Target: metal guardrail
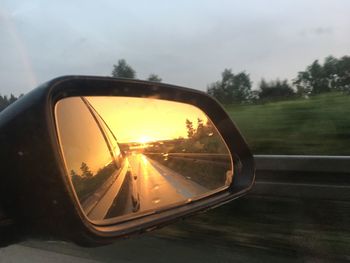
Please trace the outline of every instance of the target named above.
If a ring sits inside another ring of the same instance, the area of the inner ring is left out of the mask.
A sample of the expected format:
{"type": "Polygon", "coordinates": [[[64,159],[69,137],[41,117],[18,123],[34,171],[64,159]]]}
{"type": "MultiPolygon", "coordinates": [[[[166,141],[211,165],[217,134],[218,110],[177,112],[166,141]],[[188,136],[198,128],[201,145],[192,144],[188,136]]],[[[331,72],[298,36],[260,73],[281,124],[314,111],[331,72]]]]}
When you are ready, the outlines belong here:
{"type": "MultiPolygon", "coordinates": [[[[327,156],[305,155],[254,155],[255,162],[257,171],[291,172],[316,172],[339,173],[350,173],[350,156],[327,156]]],[[[225,154],[185,153],[167,153],[166,156],[171,157],[186,158],[193,161],[195,159],[200,160],[223,161],[229,160],[229,156],[225,154]]],[[[146,153],[152,155],[158,155],[162,153],[146,153]]]]}
{"type": "Polygon", "coordinates": [[[159,155],[171,157],[182,157],[187,158],[196,159],[221,160],[230,160],[230,155],[228,154],[207,153],[159,153],[147,152],[143,154],[150,155],[159,155]]]}
{"type": "Polygon", "coordinates": [[[342,173],[350,173],[350,156],[332,156],[292,155],[254,155],[256,166],[256,171],[287,171],[310,172],[319,172],[342,173]]]}
{"type": "Polygon", "coordinates": [[[170,159],[187,161],[197,163],[204,163],[216,165],[222,165],[227,166],[228,163],[230,163],[230,155],[226,154],[222,154],[194,153],[143,153],[146,155],[151,156],[155,156],[159,155],[165,158],[169,158],[170,159]]]}
{"type": "Polygon", "coordinates": [[[251,195],[255,195],[269,197],[285,197],[301,199],[326,200],[337,200],[346,201],[350,200],[350,156],[312,156],[268,155],[254,155],[256,166],[256,180],[255,185],[252,190],[251,195]]]}

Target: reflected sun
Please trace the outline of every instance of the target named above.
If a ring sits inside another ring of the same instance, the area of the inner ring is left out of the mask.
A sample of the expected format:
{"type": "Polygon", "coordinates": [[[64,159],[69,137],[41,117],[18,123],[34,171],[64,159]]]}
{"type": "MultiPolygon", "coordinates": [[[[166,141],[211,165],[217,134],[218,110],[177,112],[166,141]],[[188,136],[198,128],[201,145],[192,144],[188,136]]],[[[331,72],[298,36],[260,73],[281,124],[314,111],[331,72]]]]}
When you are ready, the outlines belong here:
{"type": "Polygon", "coordinates": [[[155,141],[155,139],[150,137],[146,135],[143,135],[136,141],[142,144],[144,144],[150,142],[155,141]]]}

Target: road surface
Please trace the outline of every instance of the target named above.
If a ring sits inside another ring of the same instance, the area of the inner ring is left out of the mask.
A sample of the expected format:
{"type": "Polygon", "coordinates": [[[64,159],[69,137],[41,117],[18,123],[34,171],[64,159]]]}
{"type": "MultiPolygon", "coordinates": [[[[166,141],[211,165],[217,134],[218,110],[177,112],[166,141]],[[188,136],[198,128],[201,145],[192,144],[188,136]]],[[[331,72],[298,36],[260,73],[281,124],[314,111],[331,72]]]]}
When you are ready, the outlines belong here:
{"type": "Polygon", "coordinates": [[[191,199],[204,194],[210,190],[192,181],[149,158],[142,154],[136,154],[128,157],[132,176],[137,177],[136,184],[135,186],[139,195],[140,203],[140,212],[144,211],[151,210],[191,199]]]}

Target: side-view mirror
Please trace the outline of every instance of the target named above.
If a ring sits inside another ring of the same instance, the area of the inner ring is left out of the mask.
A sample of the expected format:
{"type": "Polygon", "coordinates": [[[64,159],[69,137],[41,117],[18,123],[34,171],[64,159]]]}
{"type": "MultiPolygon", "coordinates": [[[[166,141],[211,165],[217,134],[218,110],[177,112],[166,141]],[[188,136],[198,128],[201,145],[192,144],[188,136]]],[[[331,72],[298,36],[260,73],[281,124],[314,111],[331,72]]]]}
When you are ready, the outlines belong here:
{"type": "Polygon", "coordinates": [[[135,80],[82,76],[67,76],[52,80],[29,93],[0,114],[0,158],[2,166],[0,190],[0,224],[0,243],[5,244],[26,238],[66,240],[89,246],[110,243],[116,238],[136,234],[155,229],[176,220],[223,204],[245,194],[252,187],[254,180],[254,163],[252,155],[239,131],[221,106],[213,99],[204,93],[198,91],[165,84],[135,80]]]}

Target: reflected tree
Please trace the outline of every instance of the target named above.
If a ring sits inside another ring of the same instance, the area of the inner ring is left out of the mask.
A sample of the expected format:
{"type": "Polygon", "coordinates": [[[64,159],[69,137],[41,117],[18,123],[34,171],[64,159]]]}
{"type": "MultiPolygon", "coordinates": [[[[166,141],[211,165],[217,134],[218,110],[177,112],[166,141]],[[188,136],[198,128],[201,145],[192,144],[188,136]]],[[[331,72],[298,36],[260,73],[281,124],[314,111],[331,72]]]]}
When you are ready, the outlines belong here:
{"type": "Polygon", "coordinates": [[[204,124],[202,119],[198,118],[197,119],[197,125],[196,136],[200,138],[201,137],[204,135],[205,129],[204,124]]]}
{"type": "Polygon", "coordinates": [[[85,162],[82,162],[80,169],[82,172],[82,176],[86,178],[88,178],[93,177],[93,173],[90,170],[88,166],[85,162]]]}
{"type": "Polygon", "coordinates": [[[70,173],[71,177],[74,178],[78,177],[79,175],[73,170],[71,170],[70,173]]]}
{"type": "Polygon", "coordinates": [[[188,138],[192,138],[194,136],[195,130],[193,127],[193,123],[190,120],[186,119],[186,126],[188,138]]]}
{"type": "Polygon", "coordinates": [[[83,202],[87,198],[95,193],[111,176],[116,175],[115,173],[118,169],[115,163],[112,162],[102,168],[99,169],[96,174],[93,174],[88,166],[85,162],[82,162],[80,168],[82,174],[78,174],[75,170],[71,170],[70,172],[72,183],[80,201],[83,202]]]}

